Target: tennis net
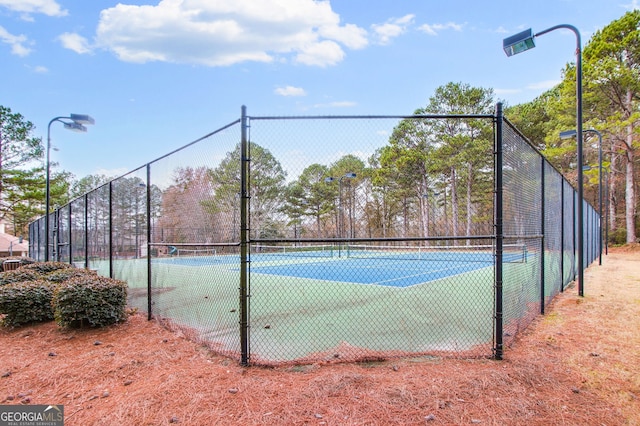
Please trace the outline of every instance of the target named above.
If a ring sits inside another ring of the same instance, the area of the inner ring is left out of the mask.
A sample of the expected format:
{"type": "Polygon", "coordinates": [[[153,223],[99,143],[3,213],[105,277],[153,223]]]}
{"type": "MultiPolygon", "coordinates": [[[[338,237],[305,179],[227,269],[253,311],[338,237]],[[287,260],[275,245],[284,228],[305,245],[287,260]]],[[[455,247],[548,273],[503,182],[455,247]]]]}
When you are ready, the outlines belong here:
{"type": "Polygon", "coordinates": [[[250,246],[250,251],[251,255],[287,256],[294,257],[333,257],[334,247],[333,245],[298,245],[294,246],[276,245],[263,245],[255,244],[250,246]]]}
{"type": "MultiPolygon", "coordinates": [[[[480,262],[493,263],[495,258],[495,246],[491,245],[438,246],[429,246],[369,245],[348,245],[345,250],[347,258],[365,258],[399,260],[451,261],[464,262],[480,262]]],[[[525,263],[527,259],[527,250],[525,245],[503,245],[503,261],[510,263],[525,263]]]]}
{"type": "Polygon", "coordinates": [[[188,249],[178,248],[174,254],[178,257],[195,257],[214,256],[217,254],[215,248],[197,249],[188,249]]]}

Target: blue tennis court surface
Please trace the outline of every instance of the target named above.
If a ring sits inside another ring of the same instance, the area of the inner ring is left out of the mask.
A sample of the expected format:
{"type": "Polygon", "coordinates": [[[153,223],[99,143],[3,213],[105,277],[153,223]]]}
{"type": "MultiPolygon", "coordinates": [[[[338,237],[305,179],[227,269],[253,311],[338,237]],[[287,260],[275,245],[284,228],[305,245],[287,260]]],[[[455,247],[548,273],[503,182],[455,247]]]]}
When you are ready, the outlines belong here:
{"type": "Polygon", "coordinates": [[[357,260],[341,260],[337,261],[312,262],[266,266],[252,266],[250,272],[254,273],[322,280],[403,288],[485,268],[493,264],[480,262],[469,263],[453,262],[440,263],[420,262],[406,262],[400,263],[387,261],[381,262],[376,262],[357,260]]]}
{"type": "MultiPolygon", "coordinates": [[[[318,250],[314,247],[274,247],[263,247],[258,253],[249,253],[251,273],[285,277],[304,278],[318,280],[404,288],[491,267],[494,261],[493,246],[470,246],[427,249],[412,247],[405,248],[392,246],[388,247],[350,246],[356,248],[349,250],[337,250],[331,247],[318,250]]],[[[219,266],[232,271],[239,271],[240,254],[219,254],[217,255],[177,257],[154,259],[153,263],[164,263],[188,267],[196,267],[219,266]]],[[[504,252],[503,262],[526,263],[526,247],[514,245],[504,252]]]]}

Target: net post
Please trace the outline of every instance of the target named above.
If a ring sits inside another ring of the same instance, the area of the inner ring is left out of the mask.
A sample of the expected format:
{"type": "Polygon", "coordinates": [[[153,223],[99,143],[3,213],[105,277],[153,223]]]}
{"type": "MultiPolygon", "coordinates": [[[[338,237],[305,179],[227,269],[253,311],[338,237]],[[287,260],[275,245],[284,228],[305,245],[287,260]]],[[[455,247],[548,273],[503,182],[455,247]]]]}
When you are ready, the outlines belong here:
{"type": "Polygon", "coordinates": [[[239,295],[239,311],[241,358],[241,365],[245,366],[249,365],[249,360],[248,309],[248,236],[247,232],[248,200],[248,181],[249,153],[247,137],[247,123],[246,106],[241,106],[241,138],[240,155],[241,179],[240,228],[240,272],[239,295]]]}
{"type": "Polygon", "coordinates": [[[495,248],[494,281],[495,312],[494,313],[494,359],[501,360],[503,356],[503,249],[503,151],[503,124],[504,120],[502,103],[497,103],[495,117],[494,168],[494,178],[495,204],[494,208],[495,236],[496,241],[495,248]]]}

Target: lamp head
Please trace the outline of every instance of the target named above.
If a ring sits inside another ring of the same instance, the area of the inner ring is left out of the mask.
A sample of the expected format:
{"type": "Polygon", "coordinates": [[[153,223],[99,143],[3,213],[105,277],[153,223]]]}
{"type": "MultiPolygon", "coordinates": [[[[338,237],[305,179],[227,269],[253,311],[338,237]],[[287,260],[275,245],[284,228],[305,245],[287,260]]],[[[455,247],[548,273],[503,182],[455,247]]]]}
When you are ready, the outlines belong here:
{"type": "Polygon", "coordinates": [[[88,124],[91,125],[95,124],[95,120],[90,116],[85,114],[75,114],[71,113],[69,117],[73,122],[79,124],[84,125],[88,124]]]}
{"type": "Polygon", "coordinates": [[[72,131],[81,133],[83,132],[87,132],[87,128],[83,125],[79,123],[75,122],[68,123],[64,122],[64,128],[72,131]]]}
{"type": "Polygon", "coordinates": [[[344,177],[349,178],[356,178],[356,173],[351,172],[344,174],[344,177]]]}
{"type": "Polygon", "coordinates": [[[578,132],[574,129],[570,130],[560,132],[559,137],[560,135],[560,139],[568,139],[576,137],[577,133],[578,132]]]}
{"type": "Polygon", "coordinates": [[[327,177],[324,179],[325,183],[329,183],[334,181],[336,179],[333,177],[327,177]]]}
{"type": "Polygon", "coordinates": [[[504,39],[503,42],[503,49],[508,57],[512,56],[516,54],[520,53],[535,47],[534,36],[531,28],[514,35],[504,39]]]}

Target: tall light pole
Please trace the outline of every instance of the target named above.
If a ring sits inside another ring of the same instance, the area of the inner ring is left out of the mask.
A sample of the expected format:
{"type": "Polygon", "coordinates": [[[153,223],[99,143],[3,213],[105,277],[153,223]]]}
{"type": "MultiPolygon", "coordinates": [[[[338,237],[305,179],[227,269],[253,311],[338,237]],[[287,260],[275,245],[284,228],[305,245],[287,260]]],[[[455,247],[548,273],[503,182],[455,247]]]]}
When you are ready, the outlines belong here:
{"type": "MultiPolygon", "coordinates": [[[[602,265],[602,256],[603,234],[602,224],[603,220],[603,172],[603,166],[602,164],[603,160],[602,153],[602,135],[598,130],[592,129],[584,129],[583,133],[591,132],[594,133],[598,136],[599,143],[598,148],[598,154],[599,174],[598,181],[599,187],[598,192],[599,204],[598,202],[600,219],[599,234],[599,265],[602,265]]],[[[563,139],[574,138],[577,134],[577,130],[568,130],[560,133],[560,138],[563,139]]],[[[584,171],[592,169],[588,166],[584,166],[580,168],[584,171]]]]}
{"type": "Polygon", "coordinates": [[[582,104],[582,63],[581,40],[580,33],[576,27],[566,24],[561,24],[549,28],[535,34],[529,29],[514,35],[503,40],[503,49],[508,56],[512,56],[535,47],[534,38],[558,29],[568,29],[575,33],[576,39],[576,104],[576,125],[577,145],[578,173],[578,272],[578,290],[579,296],[584,296],[584,273],[583,269],[584,235],[583,222],[584,224],[583,207],[583,169],[582,171],[583,157],[582,104]]]}
{"type": "Polygon", "coordinates": [[[329,177],[325,177],[325,182],[328,183],[332,182],[337,179],[339,183],[339,204],[338,211],[339,209],[338,226],[338,237],[343,239],[344,235],[344,227],[342,195],[342,182],[344,178],[355,178],[357,177],[356,173],[349,172],[339,178],[329,177]]]}
{"type": "Polygon", "coordinates": [[[44,262],[49,261],[49,247],[50,243],[49,226],[50,200],[50,159],[51,139],[50,135],[51,129],[51,125],[55,122],[63,123],[65,129],[77,132],[86,132],[87,130],[84,124],[94,125],[95,121],[91,116],[83,114],[71,114],[68,116],[59,116],[54,118],[48,123],[47,138],[46,171],[45,216],[45,247],[44,262]]]}

